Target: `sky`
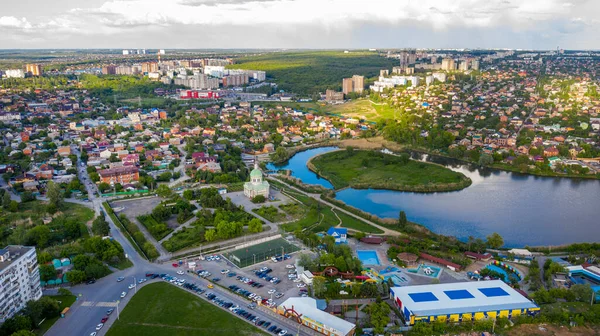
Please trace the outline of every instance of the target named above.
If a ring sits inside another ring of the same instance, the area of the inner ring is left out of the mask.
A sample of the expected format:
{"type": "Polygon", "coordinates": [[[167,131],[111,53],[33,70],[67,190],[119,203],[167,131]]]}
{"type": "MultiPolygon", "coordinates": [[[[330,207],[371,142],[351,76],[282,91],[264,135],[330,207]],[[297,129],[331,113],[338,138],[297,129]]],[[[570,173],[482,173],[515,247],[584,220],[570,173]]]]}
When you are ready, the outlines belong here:
{"type": "Polygon", "coordinates": [[[596,16],[600,9],[600,1],[595,0],[148,0],[3,0],[0,12],[0,49],[27,48],[43,49],[62,48],[129,48],[166,49],[183,48],[194,49],[231,48],[454,48],[571,49],[600,49],[600,39],[596,38],[600,23],[596,16]]]}

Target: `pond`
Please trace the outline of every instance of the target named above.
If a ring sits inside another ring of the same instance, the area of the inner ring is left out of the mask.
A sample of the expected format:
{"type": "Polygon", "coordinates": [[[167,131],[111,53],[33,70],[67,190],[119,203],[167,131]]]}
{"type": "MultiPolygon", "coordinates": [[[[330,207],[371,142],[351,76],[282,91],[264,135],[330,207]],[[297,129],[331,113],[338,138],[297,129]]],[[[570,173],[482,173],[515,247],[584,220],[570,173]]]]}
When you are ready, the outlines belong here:
{"type": "MultiPolygon", "coordinates": [[[[592,180],[539,177],[497,170],[481,169],[455,160],[412,153],[414,159],[438,163],[469,176],[473,182],[471,186],[460,191],[439,193],[418,193],[365,189],[359,190],[350,188],[337,192],[336,198],[352,206],[383,218],[397,218],[400,210],[405,211],[409,220],[421,224],[439,234],[450,235],[466,241],[469,236],[484,238],[493,232],[497,232],[503,236],[507,247],[557,245],[579,242],[600,242],[600,235],[591,233],[600,232],[600,221],[598,217],[600,206],[600,181],[592,180]]],[[[293,176],[300,178],[305,183],[322,185],[327,188],[333,187],[327,180],[320,178],[306,167],[306,163],[311,157],[337,149],[336,147],[322,147],[298,153],[285,164],[279,166],[269,165],[269,169],[291,169],[293,176]]]]}

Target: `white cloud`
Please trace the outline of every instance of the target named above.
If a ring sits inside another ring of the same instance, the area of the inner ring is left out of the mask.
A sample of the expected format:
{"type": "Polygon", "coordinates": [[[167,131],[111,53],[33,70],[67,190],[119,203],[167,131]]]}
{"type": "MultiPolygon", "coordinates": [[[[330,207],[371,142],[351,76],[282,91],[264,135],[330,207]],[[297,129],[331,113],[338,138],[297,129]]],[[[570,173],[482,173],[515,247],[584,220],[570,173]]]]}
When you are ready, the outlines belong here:
{"type": "Polygon", "coordinates": [[[197,48],[254,46],[258,47],[367,47],[372,44],[403,47],[405,41],[418,42],[421,47],[435,47],[453,45],[460,47],[509,46],[515,43],[522,49],[528,42],[533,47],[550,40],[577,36],[577,41],[591,41],[599,24],[594,16],[600,8],[600,2],[596,0],[98,0],[97,3],[85,3],[87,8],[64,8],[52,17],[29,17],[0,16],[0,42],[12,38],[1,31],[7,31],[45,38],[49,46],[59,38],[74,43],[68,47],[78,47],[80,42],[87,47],[105,46],[120,46],[135,41],[149,47],[167,46],[197,48]],[[418,39],[406,34],[417,34],[418,39]]]}
{"type": "Polygon", "coordinates": [[[19,19],[13,16],[4,16],[0,17],[0,28],[11,28],[26,29],[30,29],[32,26],[28,21],[26,18],[23,18],[19,19]]]}

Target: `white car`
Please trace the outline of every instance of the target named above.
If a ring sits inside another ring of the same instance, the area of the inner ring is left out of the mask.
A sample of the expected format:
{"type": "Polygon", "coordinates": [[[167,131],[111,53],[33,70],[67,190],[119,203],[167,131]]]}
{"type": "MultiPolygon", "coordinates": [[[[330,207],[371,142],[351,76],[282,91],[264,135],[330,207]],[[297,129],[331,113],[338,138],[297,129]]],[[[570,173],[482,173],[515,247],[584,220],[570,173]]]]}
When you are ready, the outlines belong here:
{"type": "Polygon", "coordinates": [[[272,294],[276,292],[276,290],[274,289],[272,289],[268,291],[268,294],[272,294]]]}
{"type": "Polygon", "coordinates": [[[286,265],[287,270],[288,269],[292,269],[295,268],[295,265],[290,264],[286,265]]]}
{"type": "Polygon", "coordinates": [[[278,280],[280,280],[276,277],[273,278],[269,281],[272,283],[273,283],[278,280]]]}
{"type": "Polygon", "coordinates": [[[303,281],[301,279],[297,278],[292,281],[296,283],[303,281]]]}
{"type": "Polygon", "coordinates": [[[127,294],[127,292],[122,292],[120,296],[122,298],[124,298],[127,294]]]}
{"type": "Polygon", "coordinates": [[[258,271],[263,272],[265,271],[269,268],[267,267],[263,267],[258,271]]]}
{"type": "Polygon", "coordinates": [[[143,278],[139,280],[138,283],[141,284],[147,281],[147,279],[145,278],[143,278]]]}
{"type": "Polygon", "coordinates": [[[302,283],[298,283],[297,286],[298,288],[302,288],[306,287],[306,284],[302,283]]]}
{"type": "Polygon", "coordinates": [[[283,330],[277,334],[279,335],[277,336],[283,336],[287,334],[287,330],[283,330]]]}
{"type": "Polygon", "coordinates": [[[133,283],[129,285],[128,288],[131,289],[135,288],[137,286],[135,285],[137,284],[133,283]]]}
{"type": "Polygon", "coordinates": [[[186,273],[185,272],[180,270],[176,272],[178,275],[182,275],[186,273]]]}
{"type": "Polygon", "coordinates": [[[96,330],[98,330],[102,329],[102,328],[104,324],[102,323],[101,323],[96,326],[96,330]]]}
{"type": "Polygon", "coordinates": [[[221,274],[225,274],[229,273],[229,270],[227,269],[223,270],[221,270],[221,274]]]}
{"type": "Polygon", "coordinates": [[[89,335],[92,336],[96,336],[97,334],[97,332],[93,332],[89,335]]]}

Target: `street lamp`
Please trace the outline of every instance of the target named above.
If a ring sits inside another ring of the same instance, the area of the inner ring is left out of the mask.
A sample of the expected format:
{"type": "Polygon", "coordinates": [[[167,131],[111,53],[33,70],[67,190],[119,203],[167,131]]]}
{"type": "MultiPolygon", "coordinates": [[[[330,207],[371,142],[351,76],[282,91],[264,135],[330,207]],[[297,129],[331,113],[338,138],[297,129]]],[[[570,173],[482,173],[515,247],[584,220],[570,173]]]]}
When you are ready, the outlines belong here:
{"type": "Polygon", "coordinates": [[[116,300],[117,306],[117,319],[120,320],[119,308],[119,304],[120,300],[116,300]]]}
{"type": "Polygon", "coordinates": [[[136,279],[137,278],[133,277],[134,283],[133,281],[134,290],[135,288],[135,293],[137,293],[137,287],[136,282],[137,284],[136,279]]]}

